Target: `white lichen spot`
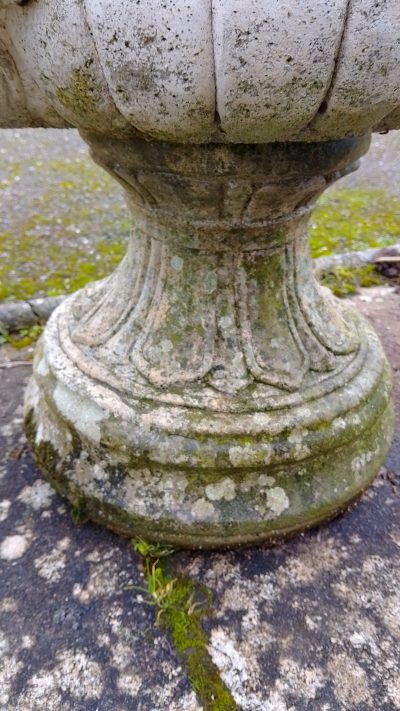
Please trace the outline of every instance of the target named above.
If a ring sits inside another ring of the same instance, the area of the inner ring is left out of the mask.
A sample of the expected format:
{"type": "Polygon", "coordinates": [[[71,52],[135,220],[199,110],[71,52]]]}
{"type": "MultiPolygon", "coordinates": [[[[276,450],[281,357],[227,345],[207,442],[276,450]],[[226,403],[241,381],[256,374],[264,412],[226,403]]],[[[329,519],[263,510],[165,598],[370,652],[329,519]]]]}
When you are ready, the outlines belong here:
{"type": "Polygon", "coordinates": [[[224,316],[222,316],[219,320],[219,324],[222,330],[223,329],[227,329],[231,328],[234,324],[234,320],[232,316],[228,315],[224,316]]]}
{"type": "Polygon", "coordinates": [[[279,675],[275,684],[276,690],[284,697],[288,695],[296,696],[299,701],[303,701],[315,699],[320,689],[323,688],[326,682],[322,669],[315,666],[310,662],[305,665],[301,664],[289,657],[285,657],[280,661],[279,675]]]}
{"type": "Polygon", "coordinates": [[[221,677],[231,692],[237,702],[243,691],[243,687],[249,679],[249,676],[246,665],[246,659],[240,654],[231,638],[223,628],[219,627],[212,630],[208,649],[214,663],[220,671],[221,677]]]}
{"type": "Polygon", "coordinates": [[[122,693],[132,697],[136,697],[140,689],[142,683],[142,679],[137,675],[130,673],[122,673],[118,676],[117,683],[117,687],[122,693]]]}
{"type": "Polygon", "coordinates": [[[160,349],[163,354],[168,354],[172,352],[174,348],[173,343],[168,339],[163,339],[160,343],[159,345],[160,349]]]}
{"type": "Polygon", "coordinates": [[[279,516],[289,507],[290,503],[287,495],[283,488],[279,487],[274,487],[267,492],[267,505],[270,510],[274,515],[279,516]]]}
{"type": "Polygon", "coordinates": [[[39,510],[43,508],[48,508],[51,504],[51,499],[55,492],[48,483],[42,480],[38,479],[31,486],[27,486],[23,488],[17,499],[30,506],[35,510],[39,510]]]}
{"type": "Polygon", "coordinates": [[[210,519],[214,517],[215,511],[214,506],[204,498],[199,498],[193,505],[191,509],[192,514],[195,519],[200,520],[210,519]]]}
{"type": "Polygon", "coordinates": [[[365,472],[365,470],[373,457],[373,452],[364,452],[354,458],[351,463],[351,469],[354,475],[356,476],[365,472]]]}
{"type": "Polygon", "coordinates": [[[312,617],[307,615],[305,617],[305,624],[307,628],[311,631],[315,631],[316,630],[320,627],[321,622],[321,618],[320,616],[316,616],[312,617]]]}
{"type": "Polygon", "coordinates": [[[3,499],[5,500],[0,501],[0,522],[1,522],[5,521],[8,516],[8,514],[11,503],[9,500],[3,499]]]}
{"type": "Polygon", "coordinates": [[[45,356],[43,356],[40,360],[38,364],[35,369],[36,373],[41,376],[46,377],[49,373],[50,371],[49,366],[47,360],[45,356]]]}
{"type": "Polygon", "coordinates": [[[267,475],[261,474],[258,478],[258,485],[261,487],[268,487],[272,486],[275,482],[275,478],[267,475]]]}
{"type": "Polygon", "coordinates": [[[12,535],[5,538],[2,542],[0,548],[0,558],[7,561],[12,561],[18,559],[23,556],[26,551],[28,547],[28,541],[26,537],[22,535],[12,535]]]}
{"type": "MultiPolygon", "coordinates": [[[[103,688],[101,665],[90,659],[84,652],[74,649],[59,652],[56,659],[56,664],[53,668],[34,675],[29,681],[29,686],[34,691],[37,698],[45,701],[49,690],[56,688],[62,692],[71,694],[76,699],[82,700],[89,699],[100,699],[103,688]]],[[[40,708],[47,708],[46,703],[40,708]]]]}
{"type": "Polygon", "coordinates": [[[178,272],[182,271],[184,263],[184,261],[179,255],[175,255],[171,258],[170,262],[171,266],[172,269],[178,272]]]}
{"type": "Polygon", "coordinates": [[[67,537],[59,541],[59,542],[54,550],[47,554],[42,555],[34,560],[34,565],[39,575],[50,583],[56,583],[62,578],[62,572],[65,568],[66,564],[66,558],[64,551],[68,548],[70,541],[67,537]]]}
{"type": "Polygon", "coordinates": [[[214,292],[217,288],[218,282],[218,278],[216,273],[212,271],[208,271],[205,275],[203,283],[203,286],[205,293],[210,294],[214,292]]]}
{"type": "Polygon", "coordinates": [[[177,491],[184,492],[188,485],[188,481],[185,475],[181,473],[174,473],[172,474],[168,474],[163,478],[161,480],[161,484],[164,489],[168,491],[177,491]]]}
{"type": "Polygon", "coordinates": [[[235,484],[231,478],[227,477],[219,482],[214,484],[206,485],[205,491],[207,498],[212,501],[218,501],[222,499],[227,501],[231,501],[235,498],[236,492],[236,488],[235,484]]]}
{"type": "Polygon", "coordinates": [[[121,578],[122,573],[116,560],[108,559],[99,563],[91,564],[89,578],[84,585],[78,582],[74,583],[72,593],[73,597],[82,603],[86,603],[101,597],[112,594],[115,590],[121,588],[122,585],[127,583],[127,577],[121,578]]]}
{"type": "Polygon", "coordinates": [[[58,383],[53,394],[55,402],[61,413],[83,434],[92,440],[98,442],[100,441],[101,432],[99,424],[104,417],[104,412],[97,404],[73,391],[61,383],[58,383]]]}
{"type": "Polygon", "coordinates": [[[238,446],[230,447],[228,455],[229,455],[229,459],[232,465],[236,467],[242,467],[251,466],[255,464],[259,465],[264,464],[269,464],[274,451],[271,446],[265,444],[253,446],[252,445],[238,446]]]}
{"type": "Polygon", "coordinates": [[[346,429],[347,425],[345,420],[341,417],[338,417],[332,421],[332,428],[337,431],[340,431],[346,429]]]}
{"type": "Polygon", "coordinates": [[[306,457],[310,454],[310,450],[304,440],[308,434],[308,430],[306,429],[295,431],[288,436],[287,440],[293,447],[293,455],[296,460],[300,460],[306,457]]]}
{"type": "Polygon", "coordinates": [[[23,635],[22,639],[21,640],[21,645],[22,649],[30,649],[34,647],[35,643],[35,638],[30,636],[31,635],[23,635]]]}
{"type": "Polygon", "coordinates": [[[94,478],[98,481],[106,481],[109,479],[109,475],[102,463],[96,463],[93,467],[93,474],[94,478]]]}
{"type": "Polygon", "coordinates": [[[4,598],[0,600],[0,613],[10,613],[15,612],[18,610],[18,606],[17,601],[15,598],[11,597],[4,597],[4,598]]]}
{"type": "Polygon", "coordinates": [[[335,695],[341,708],[362,708],[369,705],[371,701],[371,692],[369,686],[368,677],[364,669],[351,657],[345,653],[339,653],[331,656],[328,662],[328,670],[331,676],[335,695]]]}

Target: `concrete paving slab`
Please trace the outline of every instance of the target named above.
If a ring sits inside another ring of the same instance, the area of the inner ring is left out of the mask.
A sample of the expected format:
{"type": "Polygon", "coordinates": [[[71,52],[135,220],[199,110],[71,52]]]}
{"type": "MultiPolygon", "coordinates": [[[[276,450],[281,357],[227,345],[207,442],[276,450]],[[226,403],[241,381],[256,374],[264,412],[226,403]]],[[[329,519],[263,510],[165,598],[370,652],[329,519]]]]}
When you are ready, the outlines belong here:
{"type": "MultiPolygon", "coordinates": [[[[256,548],[216,554],[183,552],[174,554],[171,561],[174,571],[206,584],[212,595],[213,614],[205,621],[211,655],[240,710],[247,711],[393,711],[400,708],[400,460],[400,296],[388,287],[365,290],[355,301],[371,319],[380,334],[393,368],[398,422],[393,446],[375,483],[351,511],[331,523],[272,548],[256,548]]],[[[143,585],[140,561],[127,542],[92,524],[73,525],[69,508],[41,478],[27,451],[22,426],[22,399],[31,365],[0,369],[1,384],[0,541],[0,710],[12,711],[201,711],[171,641],[155,624],[155,611],[131,585],[143,585]]]]}

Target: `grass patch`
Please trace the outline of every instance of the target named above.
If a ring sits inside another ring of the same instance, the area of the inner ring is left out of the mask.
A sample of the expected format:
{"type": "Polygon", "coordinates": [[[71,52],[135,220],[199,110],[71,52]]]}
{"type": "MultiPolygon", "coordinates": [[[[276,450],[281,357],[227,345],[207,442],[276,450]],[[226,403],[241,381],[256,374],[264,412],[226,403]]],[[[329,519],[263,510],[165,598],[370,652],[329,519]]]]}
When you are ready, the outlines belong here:
{"type": "Polygon", "coordinates": [[[361,250],[372,247],[383,247],[392,244],[400,239],[400,200],[390,196],[382,190],[372,189],[337,189],[326,193],[320,198],[312,215],[309,230],[309,237],[311,254],[313,258],[338,253],[361,250]]]}
{"type": "Polygon", "coordinates": [[[130,224],[119,186],[107,173],[96,166],[86,154],[80,154],[75,159],[39,161],[32,165],[28,174],[17,162],[8,167],[7,175],[0,184],[3,193],[0,229],[0,300],[14,300],[70,293],[90,282],[107,276],[116,266],[124,254],[130,229],[130,224]]]}

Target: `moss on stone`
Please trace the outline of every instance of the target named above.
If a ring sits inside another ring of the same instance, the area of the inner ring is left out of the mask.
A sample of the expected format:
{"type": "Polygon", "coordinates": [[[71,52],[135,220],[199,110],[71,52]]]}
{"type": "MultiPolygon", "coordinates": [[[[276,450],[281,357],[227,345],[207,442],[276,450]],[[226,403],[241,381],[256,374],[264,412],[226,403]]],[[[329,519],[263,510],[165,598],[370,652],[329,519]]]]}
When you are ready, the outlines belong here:
{"type": "Polygon", "coordinates": [[[3,343],[7,343],[17,350],[21,350],[35,343],[39,337],[43,329],[43,326],[39,324],[34,324],[32,327],[24,328],[10,334],[6,331],[0,330],[0,345],[3,343]]]}

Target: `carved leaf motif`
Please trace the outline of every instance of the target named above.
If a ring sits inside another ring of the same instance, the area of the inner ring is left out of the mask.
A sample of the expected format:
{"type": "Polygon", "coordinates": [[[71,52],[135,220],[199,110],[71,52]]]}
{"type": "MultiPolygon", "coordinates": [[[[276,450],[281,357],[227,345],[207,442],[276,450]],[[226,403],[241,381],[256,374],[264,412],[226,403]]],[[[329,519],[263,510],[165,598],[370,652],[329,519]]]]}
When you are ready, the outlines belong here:
{"type": "Polygon", "coordinates": [[[134,381],[142,376],[155,387],[194,385],[198,387],[205,378],[215,390],[234,395],[254,381],[289,391],[299,390],[307,371],[329,372],[336,368],[339,356],[351,353],[358,348],[358,341],[343,318],[314,282],[313,274],[308,268],[308,254],[292,244],[269,253],[263,251],[221,255],[182,248],[176,255],[170,246],[144,236],[137,231],[125,258],[113,276],[82,291],[74,300],[75,321],[70,331],[73,342],[91,348],[93,357],[106,363],[124,366],[124,373],[134,381]]]}
{"type": "Polygon", "coordinates": [[[293,244],[286,247],[285,253],[286,269],[286,287],[289,307],[300,339],[308,355],[310,363],[310,369],[319,372],[323,372],[332,371],[336,365],[336,358],[318,339],[313,332],[308,322],[300,301],[298,297],[297,286],[297,272],[298,270],[294,254],[294,246],[293,244]]]}
{"type": "Polygon", "coordinates": [[[299,181],[293,181],[292,184],[287,183],[284,189],[281,184],[267,185],[262,185],[255,190],[247,207],[244,217],[246,222],[269,219],[275,219],[286,214],[292,213],[298,205],[306,202],[311,199],[315,199],[316,195],[322,192],[326,186],[326,181],[322,176],[318,176],[306,181],[299,185],[299,181]]]}
{"type": "Polygon", "coordinates": [[[226,253],[221,260],[219,271],[219,287],[216,304],[217,318],[217,330],[214,348],[214,356],[211,370],[207,380],[213,388],[221,392],[235,394],[250,384],[253,380],[246,363],[241,343],[238,310],[236,304],[234,282],[232,276],[237,269],[237,259],[235,254],[226,253]]]}
{"type": "Polygon", "coordinates": [[[148,238],[138,239],[130,245],[126,255],[111,277],[78,293],[74,303],[73,310],[77,321],[72,330],[72,337],[74,341],[91,346],[97,346],[110,340],[113,334],[119,331],[124,322],[135,308],[145,280],[158,256],[151,252],[151,246],[148,238]]]}
{"type": "Polygon", "coordinates": [[[167,251],[162,266],[163,276],[159,281],[156,294],[142,330],[135,344],[131,358],[136,367],[149,381],[158,386],[195,382],[205,376],[212,367],[216,326],[216,310],[215,305],[218,278],[213,254],[206,256],[193,252],[188,260],[167,251]]]}
{"type": "Polygon", "coordinates": [[[359,346],[358,336],[346,319],[330,291],[318,283],[313,275],[311,262],[308,253],[308,243],[300,242],[295,245],[294,257],[296,288],[297,298],[308,325],[319,342],[335,355],[345,355],[355,352],[359,346]]]}
{"type": "Polygon", "coordinates": [[[285,285],[285,272],[284,257],[280,252],[269,255],[253,253],[248,256],[242,256],[237,285],[243,346],[248,368],[256,380],[288,390],[294,390],[298,388],[309,365],[309,361],[299,338],[289,309],[285,285]]]}

